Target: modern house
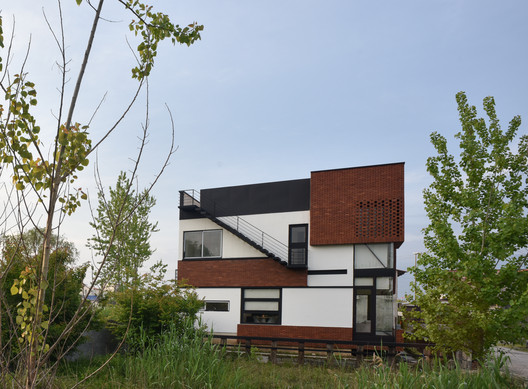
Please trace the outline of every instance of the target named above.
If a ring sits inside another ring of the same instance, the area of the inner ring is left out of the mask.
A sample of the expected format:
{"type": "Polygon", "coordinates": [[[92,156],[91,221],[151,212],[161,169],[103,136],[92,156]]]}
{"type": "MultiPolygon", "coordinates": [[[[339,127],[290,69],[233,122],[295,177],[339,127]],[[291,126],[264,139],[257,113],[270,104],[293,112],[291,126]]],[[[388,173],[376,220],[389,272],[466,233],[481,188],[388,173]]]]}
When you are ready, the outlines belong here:
{"type": "Polygon", "coordinates": [[[196,287],[197,292],[206,302],[202,318],[215,333],[235,334],[241,336],[261,336],[345,340],[375,340],[394,341],[396,337],[397,309],[396,300],[397,287],[396,252],[404,240],[404,163],[389,164],[312,172],[310,178],[295,180],[180,192],[180,206],[178,279],[196,287]]]}

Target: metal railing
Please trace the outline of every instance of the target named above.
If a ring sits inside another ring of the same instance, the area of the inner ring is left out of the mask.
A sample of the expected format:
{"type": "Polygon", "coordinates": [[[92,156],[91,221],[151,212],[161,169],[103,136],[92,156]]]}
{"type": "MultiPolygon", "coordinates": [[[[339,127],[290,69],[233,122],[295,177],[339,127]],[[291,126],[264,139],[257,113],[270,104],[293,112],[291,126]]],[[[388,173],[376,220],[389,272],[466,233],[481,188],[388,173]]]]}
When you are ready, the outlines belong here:
{"type": "Polygon", "coordinates": [[[240,234],[244,236],[269,253],[284,262],[288,263],[288,246],[260,229],[239,216],[215,216],[218,215],[227,214],[228,212],[214,201],[200,198],[200,192],[196,190],[185,190],[180,192],[180,206],[195,206],[202,209],[205,212],[240,234]]]}

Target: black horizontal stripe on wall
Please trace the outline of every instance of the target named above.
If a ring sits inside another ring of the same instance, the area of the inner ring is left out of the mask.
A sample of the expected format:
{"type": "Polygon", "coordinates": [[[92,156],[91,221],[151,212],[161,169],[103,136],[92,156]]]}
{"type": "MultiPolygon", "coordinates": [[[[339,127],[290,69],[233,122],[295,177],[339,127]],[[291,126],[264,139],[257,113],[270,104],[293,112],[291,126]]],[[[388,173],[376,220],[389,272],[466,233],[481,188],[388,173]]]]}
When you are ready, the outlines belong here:
{"type": "Polygon", "coordinates": [[[328,270],[308,270],[308,275],[330,275],[343,274],[347,274],[347,269],[330,269],[328,270]]]}

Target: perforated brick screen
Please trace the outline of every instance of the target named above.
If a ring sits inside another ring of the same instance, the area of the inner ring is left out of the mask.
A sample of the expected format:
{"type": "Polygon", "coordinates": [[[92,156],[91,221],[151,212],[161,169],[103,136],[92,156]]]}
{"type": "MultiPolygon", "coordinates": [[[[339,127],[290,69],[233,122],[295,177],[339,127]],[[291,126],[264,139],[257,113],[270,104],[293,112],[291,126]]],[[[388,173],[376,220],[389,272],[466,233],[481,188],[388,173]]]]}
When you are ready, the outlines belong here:
{"type": "Polygon", "coordinates": [[[400,245],[404,240],[404,163],[393,164],[314,172],[311,176],[310,225],[310,245],[321,245],[394,242],[400,245]]]}

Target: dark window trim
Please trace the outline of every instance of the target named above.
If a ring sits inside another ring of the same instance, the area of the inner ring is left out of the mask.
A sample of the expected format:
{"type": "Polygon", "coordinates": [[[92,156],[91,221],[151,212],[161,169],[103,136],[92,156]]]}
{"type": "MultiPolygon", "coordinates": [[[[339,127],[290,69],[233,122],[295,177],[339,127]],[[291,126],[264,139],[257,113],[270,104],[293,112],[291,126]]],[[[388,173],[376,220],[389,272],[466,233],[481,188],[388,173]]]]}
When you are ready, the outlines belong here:
{"type": "Polygon", "coordinates": [[[208,312],[229,312],[230,310],[230,305],[231,305],[229,300],[205,300],[204,303],[203,311],[208,312]],[[207,305],[210,304],[227,304],[227,310],[221,310],[211,309],[207,309],[207,305]]]}
{"type": "Polygon", "coordinates": [[[241,287],[241,296],[240,319],[240,324],[245,324],[250,325],[254,324],[261,325],[281,325],[282,321],[282,297],[283,295],[281,287],[241,287]],[[243,321],[244,313],[260,313],[264,314],[276,311],[245,310],[244,307],[246,301],[265,301],[278,302],[278,323],[246,323],[243,321]],[[255,289],[266,290],[279,290],[279,298],[245,298],[245,290],[249,290],[255,289]]]}
{"type": "Polygon", "coordinates": [[[354,276],[355,278],[366,277],[374,277],[378,276],[383,277],[395,277],[396,275],[396,270],[391,268],[392,269],[382,268],[384,269],[379,268],[375,268],[373,269],[355,269],[354,272],[354,276]]]}
{"type": "Polygon", "coordinates": [[[293,224],[289,225],[289,230],[288,253],[288,267],[293,268],[307,268],[308,264],[308,239],[309,233],[308,228],[308,224],[304,223],[299,224],[293,224]],[[291,264],[291,256],[292,249],[304,249],[305,253],[304,264],[291,264]],[[305,227],[305,242],[296,243],[292,243],[292,229],[298,227],[305,227]]]}
{"type": "Polygon", "coordinates": [[[344,274],[348,274],[348,270],[346,269],[330,269],[328,270],[308,270],[307,273],[309,275],[331,275],[344,274]]]}
{"type": "Polygon", "coordinates": [[[189,230],[183,231],[183,252],[182,259],[185,260],[200,260],[204,259],[208,260],[215,259],[222,259],[223,243],[223,230],[221,229],[207,229],[203,230],[189,230]],[[187,233],[200,232],[202,233],[202,255],[203,253],[203,246],[204,232],[208,232],[206,231],[220,231],[220,256],[200,257],[186,257],[185,252],[186,247],[185,246],[185,234],[187,233]]]}

